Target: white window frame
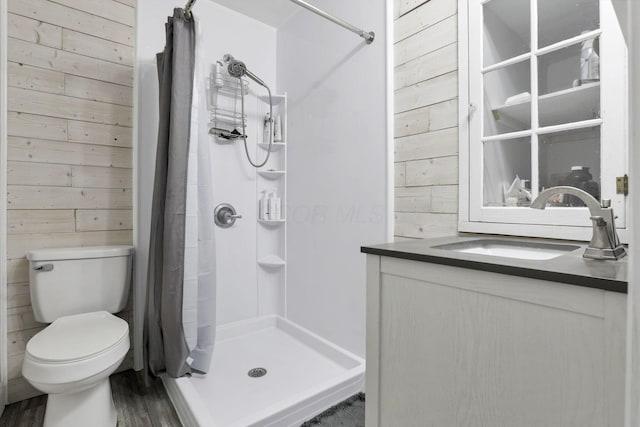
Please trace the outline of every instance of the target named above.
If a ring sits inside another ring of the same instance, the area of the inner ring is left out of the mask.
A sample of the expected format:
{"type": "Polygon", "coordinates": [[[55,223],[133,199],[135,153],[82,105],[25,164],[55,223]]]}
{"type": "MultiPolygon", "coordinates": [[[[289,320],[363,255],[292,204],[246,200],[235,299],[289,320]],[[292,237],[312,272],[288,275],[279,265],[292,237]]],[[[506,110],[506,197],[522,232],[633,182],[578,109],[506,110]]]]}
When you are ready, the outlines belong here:
{"type": "MultiPolygon", "coordinates": [[[[503,207],[495,208],[481,206],[482,165],[478,158],[479,147],[471,147],[471,132],[470,123],[472,86],[470,82],[471,56],[469,52],[469,34],[482,30],[480,19],[470,20],[470,3],[485,4],[492,0],[458,0],[459,92],[459,221],[458,228],[460,232],[485,233],[589,241],[592,235],[592,227],[587,208],[556,208],[539,211],[530,209],[503,207]]],[[[600,126],[607,126],[607,139],[617,141],[618,150],[622,150],[624,154],[622,170],[602,176],[603,194],[615,194],[615,176],[628,173],[628,105],[624,105],[625,114],[614,119],[603,114],[607,121],[600,126]]],[[[607,43],[606,48],[610,57],[622,55],[627,58],[622,32],[615,34],[611,31],[602,37],[601,44],[607,43]]],[[[626,243],[630,238],[625,216],[628,202],[624,196],[616,196],[613,200],[613,207],[621,218],[617,224],[621,240],[626,243]]],[[[601,0],[601,23],[606,19],[615,19],[615,11],[610,0],[601,0]]],[[[616,78],[609,80],[611,84],[628,86],[628,70],[612,70],[617,73],[616,78]]],[[[532,164],[537,164],[537,130],[532,123],[532,159],[532,164]]],[[[537,56],[531,53],[532,84],[537,86],[537,56]]],[[[601,102],[603,106],[609,101],[606,97],[618,91],[601,90],[601,102]]],[[[532,22],[537,22],[537,0],[531,0],[532,22]]],[[[532,51],[540,54],[541,49],[537,49],[537,40],[532,40],[532,51]]],[[[601,158],[604,164],[609,155],[603,148],[601,158]]],[[[570,129],[570,125],[553,126],[558,130],[570,129]]],[[[602,74],[608,72],[607,64],[603,64],[602,74]]],[[[532,94],[537,94],[537,88],[532,88],[532,94]]],[[[595,30],[593,34],[600,34],[602,30],[595,30]]],[[[537,103],[532,103],[532,109],[537,108],[537,103]]],[[[557,44],[567,45],[570,43],[562,42],[557,44]]],[[[547,46],[542,51],[550,50],[547,46]]]]}

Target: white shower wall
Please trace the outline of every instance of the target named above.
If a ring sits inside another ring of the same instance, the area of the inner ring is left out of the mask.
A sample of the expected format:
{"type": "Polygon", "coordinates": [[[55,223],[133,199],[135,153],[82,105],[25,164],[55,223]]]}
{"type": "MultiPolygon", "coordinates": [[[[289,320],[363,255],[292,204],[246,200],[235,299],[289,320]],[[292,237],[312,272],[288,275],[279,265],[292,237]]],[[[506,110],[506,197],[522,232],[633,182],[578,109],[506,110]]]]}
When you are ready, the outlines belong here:
{"type": "MultiPolygon", "coordinates": [[[[213,198],[214,206],[224,202],[233,204],[243,218],[237,221],[238,226],[225,230],[216,227],[217,272],[217,325],[254,317],[258,314],[259,296],[257,285],[256,246],[256,190],[255,171],[246,160],[241,140],[233,144],[222,145],[214,142],[212,137],[211,149],[214,190],[213,198]]],[[[165,41],[164,25],[168,15],[172,15],[176,2],[167,0],[137,0],[138,128],[139,147],[138,178],[139,197],[137,265],[136,278],[137,283],[146,283],[151,198],[152,200],[158,113],[158,93],[155,54],[163,49],[165,41]]],[[[202,0],[197,3],[194,12],[203,35],[207,65],[211,65],[228,52],[245,62],[249,68],[275,89],[276,66],[276,29],[209,1],[202,0]]],[[[259,129],[256,113],[257,107],[255,98],[248,96],[246,105],[249,118],[248,131],[254,142],[259,129]]],[[[143,299],[138,297],[137,312],[141,313],[143,299]]],[[[141,339],[141,328],[136,329],[136,338],[141,339]]],[[[272,296],[263,293],[262,297],[273,300],[272,296]]],[[[250,88],[262,93],[256,84],[250,88]]],[[[255,155],[256,151],[253,147],[250,154],[255,155]]]]}
{"type": "MultiPolygon", "coordinates": [[[[287,288],[259,285],[256,257],[257,227],[257,195],[255,171],[247,162],[241,141],[229,145],[211,144],[214,205],[224,202],[233,204],[242,217],[232,229],[216,229],[217,273],[217,325],[268,314],[284,314],[285,302],[289,319],[360,356],[364,356],[365,338],[365,263],[358,249],[362,244],[382,242],[386,239],[386,145],[385,2],[325,0],[321,6],[331,13],[376,32],[377,40],[369,46],[357,36],[302,9],[278,29],[206,0],[199,0],[193,10],[204,32],[206,60],[211,64],[228,52],[243,61],[277,93],[288,92],[289,102],[287,145],[287,288]]],[[[177,3],[167,0],[137,0],[138,132],[138,237],[136,281],[140,284],[146,283],[149,229],[157,131],[157,77],[155,56],[164,46],[164,22],[177,3]]],[[[255,100],[248,99],[250,139],[255,143],[262,124],[255,100]]],[[[142,311],[144,299],[137,298],[137,317],[142,311]]],[[[141,340],[142,331],[138,320],[135,331],[136,339],[141,340]]],[[[252,83],[251,88],[261,94],[260,87],[252,83]]],[[[262,158],[266,152],[258,149],[257,154],[262,158]]],[[[141,357],[137,354],[136,363],[140,367],[141,357]]]]}
{"type": "Polygon", "coordinates": [[[386,241],[387,208],[387,184],[386,171],[387,147],[385,2],[365,0],[326,0],[313,2],[324,10],[376,34],[376,40],[369,46],[361,38],[303,9],[278,29],[278,89],[289,94],[288,131],[288,263],[287,300],[288,318],[363,358],[365,351],[365,257],[358,251],[361,245],[386,241]]]}

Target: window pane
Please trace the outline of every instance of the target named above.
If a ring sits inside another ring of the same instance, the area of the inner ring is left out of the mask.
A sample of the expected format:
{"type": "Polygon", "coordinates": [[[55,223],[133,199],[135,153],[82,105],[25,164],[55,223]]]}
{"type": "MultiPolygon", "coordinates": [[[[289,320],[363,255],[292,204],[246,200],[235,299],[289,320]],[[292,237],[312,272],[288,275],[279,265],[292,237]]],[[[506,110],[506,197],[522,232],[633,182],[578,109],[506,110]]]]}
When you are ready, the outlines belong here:
{"type": "Polygon", "coordinates": [[[539,126],[548,126],[592,119],[600,117],[600,88],[598,59],[589,64],[581,59],[581,52],[599,44],[596,38],[539,57],[539,126]]]}
{"type": "MultiPolygon", "coordinates": [[[[539,168],[540,190],[559,185],[567,185],[579,188],[589,193],[599,200],[600,196],[601,171],[600,156],[600,127],[591,128],[548,134],[539,136],[539,168]]],[[[556,206],[585,206],[580,201],[573,197],[564,196],[552,201],[556,206]]]]}
{"type": "Polygon", "coordinates": [[[531,129],[530,61],[527,60],[502,68],[484,74],[484,136],[488,136],[531,129]]]}
{"type": "Polygon", "coordinates": [[[531,44],[530,17],[530,0],[491,0],[483,6],[484,24],[483,57],[483,63],[485,67],[525,53],[529,52],[531,44]]]}
{"type": "Polygon", "coordinates": [[[590,83],[599,83],[599,38],[592,39],[540,56],[538,61],[539,69],[539,94],[542,95],[568,89],[590,83]],[[591,52],[593,48],[592,56],[586,52],[591,52]],[[582,53],[584,49],[585,52],[584,59],[582,53]]]}
{"type": "Polygon", "coordinates": [[[543,47],[580,35],[582,32],[595,30],[599,28],[600,24],[599,13],[599,0],[538,0],[539,41],[538,46],[543,47]]]}
{"type": "Polygon", "coordinates": [[[483,192],[484,206],[527,206],[531,203],[530,192],[531,166],[531,145],[530,138],[520,138],[505,140],[483,142],[484,169],[483,180],[483,192]]]}

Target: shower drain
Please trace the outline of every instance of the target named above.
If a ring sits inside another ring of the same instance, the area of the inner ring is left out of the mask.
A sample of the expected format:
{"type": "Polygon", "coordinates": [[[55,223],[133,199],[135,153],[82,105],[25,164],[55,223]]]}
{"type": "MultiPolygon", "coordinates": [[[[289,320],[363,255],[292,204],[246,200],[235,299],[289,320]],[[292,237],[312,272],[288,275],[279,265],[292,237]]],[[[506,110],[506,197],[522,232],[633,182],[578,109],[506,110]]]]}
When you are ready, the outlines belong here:
{"type": "Polygon", "coordinates": [[[254,368],[248,371],[248,376],[253,378],[257,378],[262,377],[267,374],[267,370],[264,368],[254,368]]]}

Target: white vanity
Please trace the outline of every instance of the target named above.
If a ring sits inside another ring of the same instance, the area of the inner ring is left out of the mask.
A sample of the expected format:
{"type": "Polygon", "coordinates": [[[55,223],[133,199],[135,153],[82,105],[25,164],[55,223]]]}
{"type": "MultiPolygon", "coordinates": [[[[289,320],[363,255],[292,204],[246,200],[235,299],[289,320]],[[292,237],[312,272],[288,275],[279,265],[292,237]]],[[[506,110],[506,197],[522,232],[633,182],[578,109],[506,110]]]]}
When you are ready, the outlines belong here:
{"type": "Polygon", "coordinates": [[[626,297],[626,262],[582,259],[584,244],[540,244],[538,240],[451,237],[440,239],[403,242],[362,248],[367,255],[367,328],[366,427],[472,426],[505,427],[585,427],[622,426],[624,422],[626,297]]]}

